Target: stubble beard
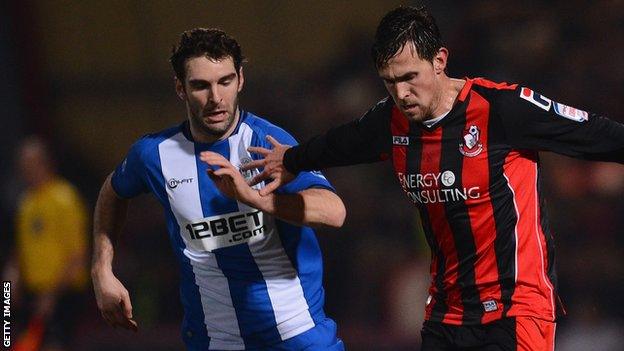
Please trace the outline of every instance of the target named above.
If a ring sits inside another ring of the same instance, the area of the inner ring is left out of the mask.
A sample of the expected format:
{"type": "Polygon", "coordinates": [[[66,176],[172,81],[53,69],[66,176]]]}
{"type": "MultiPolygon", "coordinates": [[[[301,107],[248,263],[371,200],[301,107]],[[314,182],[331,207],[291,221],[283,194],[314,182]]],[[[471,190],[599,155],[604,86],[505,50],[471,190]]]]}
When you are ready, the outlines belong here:
{"type": "Polygon", "coordinates": [[[218,139],[222,137],[229,131],[233,124],[235,120],[236,113],[238,109],[238,100],[235,100],[234,107],[233,111],[227,111],[227,118],[223,122],[215,123],[206,123],[204,120],[204,114],[203,110],[195,111],[190,113],[191,117],[189,122],[193,124],[194,129],[207,136],[218,139]]]}
{"type": "Polygon", "coordinates": [[[416,113],[409,114],[405,112],[403,112],[403,114],[409,121],[413,122],[420,123],[429,119],[433,118],[433,111],[431,106],[425,106],[427,107],[419,106],[419,111],[416,113]]]}
{"type": "Polygon", "coordinates": [[[432,99],[430,104],[424,108],[423,108],[421,113],[410,118],[411,120],[422,123],[422,122],[438,117],[434,113],[437,108],[440,104],[442,95],[440,91],[437,91],[434,95],[432,99]]]}

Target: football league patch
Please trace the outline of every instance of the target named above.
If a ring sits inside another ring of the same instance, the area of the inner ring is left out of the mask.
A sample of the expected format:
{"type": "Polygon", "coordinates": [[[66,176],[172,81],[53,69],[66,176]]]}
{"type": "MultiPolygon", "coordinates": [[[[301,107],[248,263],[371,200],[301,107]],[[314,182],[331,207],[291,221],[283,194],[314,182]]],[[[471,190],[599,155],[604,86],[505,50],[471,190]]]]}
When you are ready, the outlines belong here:
{"type": "Polygon", "coordinates": [[[584,122],[588,120],[588,112],[569,106],[559,103],[555,102],[553,108],[556,113],[561,116],[568,119],[578,122],[584,122]]]}
{"type": "Polygon", "coordinates": [[[546,111],[549,111],[552,104],[551,100],[528,88],[522,87],[520,93],[520,97],[525,100],[537,106],[546,111]]]}

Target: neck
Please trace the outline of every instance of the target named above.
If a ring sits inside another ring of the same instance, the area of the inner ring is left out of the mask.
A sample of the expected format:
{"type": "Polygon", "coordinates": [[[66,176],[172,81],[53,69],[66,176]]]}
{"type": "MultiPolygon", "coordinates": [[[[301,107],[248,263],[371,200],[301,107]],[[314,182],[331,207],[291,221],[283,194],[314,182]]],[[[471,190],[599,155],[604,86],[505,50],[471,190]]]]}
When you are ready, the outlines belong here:
{"type": "Polygon", "coordinates": [[[431,118],[435,118],[444,114],[450,111],[454,104],[466,81],[462,79],[451,78],[447,76],[443,76],[441,84],[441,88],[438,105],[434,110],[431,118]]]}
{"type": "Polygon", "coordinates": [[[236,127],[238,123],[240,116],[240,109],[237,107],[232,125],[221,135],[216,135],[204,132],[200,128],[196,127],[192,121],[193,120],[189,121],[189,126],[192,137],[195,142],[204,143],[214,143],[214,142],[226,139],[232,134],[236,127]]]}

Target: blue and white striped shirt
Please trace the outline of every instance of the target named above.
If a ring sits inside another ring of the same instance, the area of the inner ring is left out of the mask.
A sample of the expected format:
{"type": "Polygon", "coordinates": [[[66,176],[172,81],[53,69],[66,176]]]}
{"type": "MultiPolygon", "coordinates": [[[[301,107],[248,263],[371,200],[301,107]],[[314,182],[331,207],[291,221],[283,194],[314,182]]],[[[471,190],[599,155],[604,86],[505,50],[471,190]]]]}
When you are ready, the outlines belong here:
{"type": "MultiPolygon", "coordinates": [[[[296,145],[294,138],[282,129],[248,112],[241,111],[237,128],[229,138],[209,144],[193,142],[186,123],[155,134],[146,135],[133,145],[126,158],[116,169],[112,178],[112,185],[118,195],[127,198],[146,192],[152,192],[164,207],[170,238],[181,267],[181,298],[185,313],[182,329],[186,344],[208,350],[237,350],[258,348],[279,343],[307,331],[326,319],[323,309],[324,295],[322,284],[322,258],[318,243],[312,229],[287,223],[222,195],[205,172],[209,166],[199,160],[199,153],[206,150],[220,153],[236,167],[257,157],[246,150],[250,146],[270,147],[264,136],[271,135],[282,144],[296,145]]],[[[326,179],[318,172],[303,172],[292,182],[280,188],[278,193],[294,193],[313,187],[333,189],[326,179]]],[[[246,178],[256,173],[247,173],[246,178]]]]}

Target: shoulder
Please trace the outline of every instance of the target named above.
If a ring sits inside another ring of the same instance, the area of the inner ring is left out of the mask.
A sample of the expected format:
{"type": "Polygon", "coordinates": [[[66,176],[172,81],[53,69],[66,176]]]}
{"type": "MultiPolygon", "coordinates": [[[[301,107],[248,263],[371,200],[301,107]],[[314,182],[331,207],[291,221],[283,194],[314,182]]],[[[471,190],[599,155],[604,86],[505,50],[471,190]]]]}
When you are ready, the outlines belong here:
{"type": "Polygon", "coordinates": [[[479,88],[497,90],[515,90],[519,84],[512,84],[505,82],[495,82],[491,80],[481,77],[470,79],[466,80],[472,83],[474,88],[479,88]]]}
{"type": "Polygon", "coordinates": [[[149,158],[151,154],[152,155],[157,154],[159,145],[166,140],[182,132],[182,124],[164,130],[153,133],[146,134],[141,137],[131,146],[130,153],[141,159],[149,158]]]}
{"type": "Polygon", "coordinates": [[[480,77],[478,78],[468,79],[466,84],[470,84],[470,90],[477,93],[483,97],[488,100],[496,99],[501,96],[512,95],[518,90],[518,84],[512,84],[505,82],[497,82],[484,78],[480,77]]]}
{"type": "Polygon", "coordinates": [[[392,109],[392,106],[393,108],[395,104],[393,99],[389,96],[387,96],[377,102],[373,107],[373,108],[382,109],[392,109]]]}
{"type": "Polygon", "coordinates": [[[261,117],[249,112],[245,112],[245,117],[240,126],[246,125],[252,130],[257,133],[265,133],[273,131],[277,131],[286,132],[284,129],[271,122],[265,118],[261,117]]]}
{"type": "Polygon", "coordinates": [[[390,96],[386,96],[370,108],[367,114],[372,113],[384,115],[389,117],[391,114],[392,109],[395,105],[394,101],[390,96]]]}
{"type": "Polygon", "coordinates": [[[239,128],[239,133],[253,133],[253,138],[252,143],[255,144],[253,141],[257,143],[263,144],[266,136],[270,135],[283,143],[283,139],[289,140],[294,139],[290,133],[283,128],[263,118],[249,112],[245,112],[245,116],[239,128]]]}

